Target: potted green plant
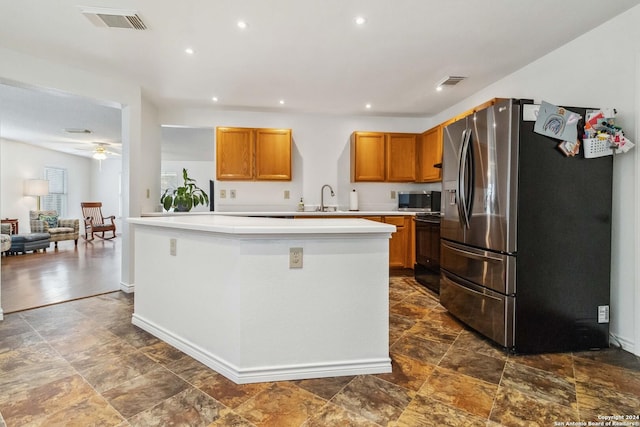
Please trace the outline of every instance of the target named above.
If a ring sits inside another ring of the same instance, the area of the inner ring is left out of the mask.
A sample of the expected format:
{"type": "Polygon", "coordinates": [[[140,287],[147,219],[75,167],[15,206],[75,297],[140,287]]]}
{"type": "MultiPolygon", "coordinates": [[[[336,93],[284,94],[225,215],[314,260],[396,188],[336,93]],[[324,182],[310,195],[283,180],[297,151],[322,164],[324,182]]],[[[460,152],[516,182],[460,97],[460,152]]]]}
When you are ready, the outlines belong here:
{"type": "Polygon", "coordinates": [[[175,211],[182,212],[188,212],[194,207],[201,205],[207,206],[209,203],[209,198],[205,191],[198,187],[195,180],[189,177],[187,170],[183,167],[183,174],[184,185],[176,188],[174,190],[166,189],[160,198],[160,202],[166,211],[173,207],[175,211]]]}

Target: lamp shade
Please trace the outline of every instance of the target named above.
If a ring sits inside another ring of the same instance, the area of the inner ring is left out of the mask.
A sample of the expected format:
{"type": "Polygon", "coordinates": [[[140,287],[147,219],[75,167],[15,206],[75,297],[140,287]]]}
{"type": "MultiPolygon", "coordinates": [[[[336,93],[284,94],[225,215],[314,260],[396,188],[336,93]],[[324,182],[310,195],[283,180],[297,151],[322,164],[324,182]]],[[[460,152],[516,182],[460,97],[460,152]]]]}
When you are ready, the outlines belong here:
{"type": "Polygon", "coordinates": [[[29,179],[24,182],[24,195],[29,196],[44,196],[49,194],[49,180],[33,179],[29,179]]]}

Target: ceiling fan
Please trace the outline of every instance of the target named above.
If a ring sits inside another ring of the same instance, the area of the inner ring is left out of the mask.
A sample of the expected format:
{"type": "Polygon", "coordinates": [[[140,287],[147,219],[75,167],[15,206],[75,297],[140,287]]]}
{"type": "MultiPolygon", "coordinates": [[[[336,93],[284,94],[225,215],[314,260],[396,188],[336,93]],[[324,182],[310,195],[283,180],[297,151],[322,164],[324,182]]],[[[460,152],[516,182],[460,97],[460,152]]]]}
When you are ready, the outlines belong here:
{"type": "Polygon", "coordinates": [[[104,160],[108,158],[108,156],[120,156],[120,153],[107,149],[114,144],[113,143],[101,142],[93,142],[94,148],[84,148],[78,149],[84,151],[92,151],[92,158],[99,160],[104,160]]]}

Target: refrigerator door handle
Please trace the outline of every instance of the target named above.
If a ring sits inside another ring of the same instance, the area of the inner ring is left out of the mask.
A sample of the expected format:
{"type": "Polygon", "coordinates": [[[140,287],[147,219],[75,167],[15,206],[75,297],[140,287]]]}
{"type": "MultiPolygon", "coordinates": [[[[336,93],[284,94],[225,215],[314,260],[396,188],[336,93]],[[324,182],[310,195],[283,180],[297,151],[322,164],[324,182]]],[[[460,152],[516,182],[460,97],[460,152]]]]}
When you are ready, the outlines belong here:
{"type": "Polygon", "coordinates": [[[474,184],[475,175],[474,160],[472,150],[471,152],[473,132],[470,128],[467,133],[466,146],[466,153],[467,159],[465,163],[467,170],[467,179],[465,182],[465,202],[464,206],[465,210],[465,215],[467,226],[469,229],[473,203],[475,182],[474,184]]]}
{"type": "Polygon", "coordinates": [[[441,245],[447,248],[451,248],[452,250],[463,254],[467,258],[474,260],[485,261],[490,262],[501,263],[505,260],[502,257],[492,256],[488,252],[484,251],[481,253],[477,253],[465,250],[463,246],[459,245],[451,244],[444,240],[441,241],[441,245]]]}
{"type": "Polygon", "coordinates": [[[463,133],[459,160],[458,179],[458,192],[459,196],[458,211],[460,219],[465,228],[469,228],[470,224],[469,215],[470,217],[471,203],[471,192],[474,186],[470,185],[473,171],[471,153],[469,149],[472,129],[466,129],[463,133]]]}
{"type": "Polygon", "coordinates": [[[464,218],[463,206],[464,202],[463,177],[465,155],[464,157],[465,138],[466,140],[467,128],[462,133],[461,137],[460,150],[458,154],[458,163],[457,190],[457,204],[458,218],[462,226],[465,227],[466,225],[464,218]]]}

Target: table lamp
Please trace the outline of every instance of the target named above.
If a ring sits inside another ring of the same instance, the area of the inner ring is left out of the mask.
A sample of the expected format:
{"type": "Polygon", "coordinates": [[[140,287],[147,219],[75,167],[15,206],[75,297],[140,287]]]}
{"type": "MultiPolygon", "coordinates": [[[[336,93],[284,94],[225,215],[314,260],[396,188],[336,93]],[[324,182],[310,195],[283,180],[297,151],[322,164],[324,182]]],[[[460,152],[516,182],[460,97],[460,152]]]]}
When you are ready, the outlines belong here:
{"type": "Polygon", "coordinates": [[[33,196],[37,197],[37,210],[40,210],[40,197],[44,196],[49,194],[49,181],[40,179],[30,179],[25,181],[24,186],[24,194],[27,196],[33,196]]]}

